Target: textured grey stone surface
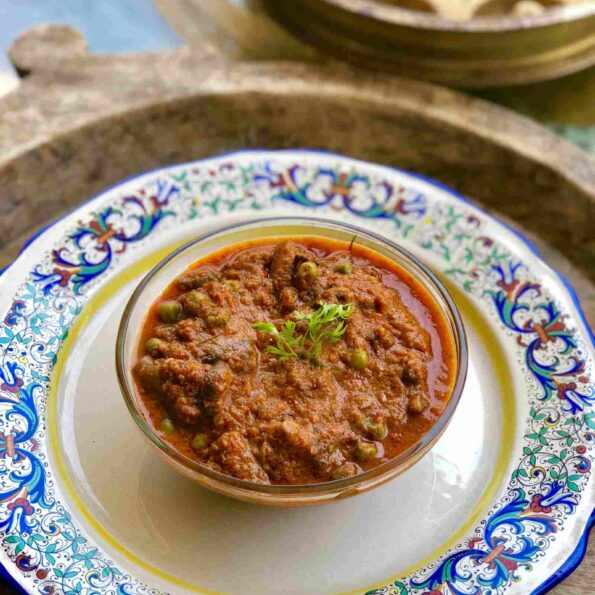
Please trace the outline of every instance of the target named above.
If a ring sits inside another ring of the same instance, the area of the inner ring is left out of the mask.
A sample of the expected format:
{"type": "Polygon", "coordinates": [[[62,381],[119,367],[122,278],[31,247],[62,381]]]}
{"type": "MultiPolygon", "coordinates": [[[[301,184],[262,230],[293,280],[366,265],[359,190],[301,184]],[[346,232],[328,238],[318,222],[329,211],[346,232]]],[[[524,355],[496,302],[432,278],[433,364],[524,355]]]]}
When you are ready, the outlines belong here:
{"type": "MultiPolygon", "coordinates": [[[[233,63],[224,61],[206,46],[202,52],[185,48],[153,54],[89,56],[82,36],[68,27],[40,26],[24,34],[12,47],[11,59],[24,77],[19,89],[0,100],[0,267],[9,262],[29,235],[82,201],[124,178],[144,170],[244,147],[288,148],[309,146],[425,173],[457,189],[525,233],[540,247],[546,259],[574,283],[592,325],[595,321],[595,159],[527,119],[498,107],[443,88],[331,64],[320,66],[286,62],[233,63]]],[[[587,565],[581,585],[590,585],[587,565]]],[[[558,592],[585,592],[561,586],[558,592]]]]}

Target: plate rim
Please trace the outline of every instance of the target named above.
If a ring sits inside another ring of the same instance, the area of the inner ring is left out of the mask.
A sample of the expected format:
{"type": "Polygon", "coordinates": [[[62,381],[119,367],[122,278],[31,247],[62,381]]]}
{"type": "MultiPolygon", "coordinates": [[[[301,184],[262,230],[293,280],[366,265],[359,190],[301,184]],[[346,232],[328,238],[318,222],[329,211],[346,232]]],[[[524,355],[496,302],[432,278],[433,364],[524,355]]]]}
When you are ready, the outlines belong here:
{"type": "MultiPolygon", "coordinates": [[[[553,274],[573,304],[586,333],[590,339],[591,346],[595,347],[595,333],[588,322],[578,295],[568,280],[562,273],[545,261],[536,245],[519,231],[499,218],[446,184],[420,173],[403,168],[374,162],[323,149],[309,148],[272,149],[264,147],[249,147],[220,152],[197,159],[182,161],[143,171],[120,180],[90,197],[79,202],[74,206],[36,231],[26,239],[13,260],[0,270],[0,283],[8,271],[14,268],[32,245],[46,233],[70,216],[99,199],[140,178],[154,176],[172,169],[188,165],[197,165],[221,159],[261,153],[270,155],[305,154],[320,155],[387,170],[400,174],[405,174],[440,190],[467,206],[477,210],[489,221],[503,227],[519,240],[543,266],[553,274]]],[[[595,528],[595,506],[594,506],[574,549],[562,564],[532,591],[533,595],[541,595],[549,591],[575,571],[584,559],[587,550],[591,529],[595,528]]],[[[18,579],[19,574],[0,560],[0,579],[7,582],[20,594],[29,595],[24,586],[18,579]]]]}
{"type": "Polygon", "coordinates": [[[595,347],[595,330],[590,327],[580,300],[573,286],[563,274],[545,260],[537,246],[520,231],[490,212],[480,204],[475,203],[455,189],[442,182],[424,174],[407,169],[366,160],[324,149],[312,148],[271,149],[264,147],[249,147],[220,152],[194,160],[177,162],[140,172],[122,179],[90,197],[83,200],[31,234],[24,242],[12,261],[0,269],[0,280],[14,266],[27,250],[38,238],[68,217],[74,214],[80,209],[116,190],[120,187],[142,177],[156,175],[169,169],[191,164],[198,164],[222,158],[255,153],[285,154],[292,153],[308,153],[348,160],[366,165],[384,168],[397,173],[403,173],[420,180],[449,194],[464,204],[480,211],[486,218],[495,222],[505,228],[524,244],[539,261],[541,265],[550,270],[558,279],[566,290],[574,305],[594,347],[595,347]]]}

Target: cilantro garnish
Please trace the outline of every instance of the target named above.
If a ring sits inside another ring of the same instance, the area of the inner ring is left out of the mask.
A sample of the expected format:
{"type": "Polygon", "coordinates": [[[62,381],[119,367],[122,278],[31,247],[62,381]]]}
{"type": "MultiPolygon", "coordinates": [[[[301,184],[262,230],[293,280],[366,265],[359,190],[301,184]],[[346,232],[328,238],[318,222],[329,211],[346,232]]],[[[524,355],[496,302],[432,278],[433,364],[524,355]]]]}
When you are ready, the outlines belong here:
{"type": "Polygon", "coordinates": [[[274,323],[259,322],[252,325],[258,331],[273,335],[275,339],[275,345],[267,345],[267,352],[276,355],[282,361],[292,358],[308,359],[316,363],[325,341],[338,342],[346,331],[346,320],[355,310],[355,304],[343,304],[320,303],[320,307],[313,312],[297,311],[292,314],[293,319],[286,320],[279,330],[274,323]],[[297,324],[303,320],[307,325],[302,333],[297,332],[297,324]]]}

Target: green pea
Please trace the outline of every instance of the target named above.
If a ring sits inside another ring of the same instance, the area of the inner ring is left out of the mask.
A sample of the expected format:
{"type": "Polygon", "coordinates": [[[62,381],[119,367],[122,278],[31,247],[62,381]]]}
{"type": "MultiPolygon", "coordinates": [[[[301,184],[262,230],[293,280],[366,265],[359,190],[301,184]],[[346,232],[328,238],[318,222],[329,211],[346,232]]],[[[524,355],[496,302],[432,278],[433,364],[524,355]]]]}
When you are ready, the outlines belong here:
{"type": "Polygon", "coordinates": [[[361,461],[366,461],[374,459],[378,453],[378,449],[375,443],[371,442],[358,442],[356,449],[356,458],[361,461]]]}
{"type": "Polygon", "coordinates": [[[299,265],[296,275],[296,281],[299,288],[304,289],[308,288],[313,284],[316,279],[318,275],[318,267],[315,262],[310,261],[306,261],[299,265]]]}
{"type": "Polygon", "coordinates": [[[167,300],[160,303],[158,307],[158,312],[159,316],[163,322],[170,324],[176,323],[179,319],[182,312],[182,307],[177,301],[173,300],[167,300]]]}
{"type": "Polygon", "coordinates": [[[363,349],[358,349],[351,352],[349,361],[350,365],[353,369],[359,370],[363,370],[367,367],[369,362],[369,358],[367,352],[363,349]]]}
{"type": "Polygon", "coordinates": [[[180,288],[185,291],[197,289],[203,286],[207,283],[214,280],[216,276],[212,273],[206,272],[199,273],[195,272],[191,272],[183,275],[177,279],[177,283],[180,288]]]}
{"type": "Polygon", "coordinates": [[[385,421],[379,421],[381,422],[373,423],[371,422],[367,424],[366,428],[370,435],[376,440],[381,440],[385,439],[388,434],[388,428],[385,421]]]}
{"type": "Polygon", "coordinates": [[[157,361],[148,356],[144,356],[134,367],[134,371],[137,373],[146,389],[158,391],[161,387],[159,366],[157,361]]]}
{"type": "Polygon", "coordinates": [[[176,429],[174,424],[173,421],[168,418],[165,418],[161,423],[161,431],[167,434],[172,434],[174,433],[176,429]]]}
{"type": "Polygon", "coordinates": [[[352,266],[350,262],[348,261],[342,261],[341,263],[337,264],[334,270],[339,273],[342,274],[350,274],[352,271],[352,266]]]}
{"type": "Polygon", "coordinates": [[[194,290],[183,295],[181,299],[185,311],[192,315],[197,315],[204,311],[205,308],[210,301],[210,299],[206,293],[200,290],[194,290]]]}
{"type": "Polygon", "coordinates": [[[219,311],[212,313],[208,315],[206,320],[207,324],[210,328],[221,328],[226,326],[229,321],[231,314],[228,310],[219,310],[219,311]]]}
{"type": "Polygon", "coordinates": [[[240,281],[232,279],[233,280],[226,280],[225,283],[229,288],[231,291],[236,292],[240,291],[242,289],[242,285],[240,281]]]}
{"type": "Polygon", "coordinates": [[[206,448],[208,444],[208,438],[206,434],[202,433],[197,433],[193,438],[191,444],[194,449],[199,450],[206,448]]]}
{"type": "Polygon", "coordinates": [[[160,354],[161,350],[164,345],[163,341],[157,338],[153,337],[147,341],[146,346],[146,352],[152,356],[156,356],[160,354]]]}

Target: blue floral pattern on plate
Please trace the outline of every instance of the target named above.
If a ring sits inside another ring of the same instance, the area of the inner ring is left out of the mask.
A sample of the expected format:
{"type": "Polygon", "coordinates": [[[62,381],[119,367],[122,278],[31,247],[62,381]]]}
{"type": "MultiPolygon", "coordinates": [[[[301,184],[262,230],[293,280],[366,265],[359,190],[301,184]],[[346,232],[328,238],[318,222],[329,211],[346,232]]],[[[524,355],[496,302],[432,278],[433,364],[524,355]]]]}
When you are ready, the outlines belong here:
{"type": "Polygon", "coordinates": [[[444,274],[491,309],[518,351],[530,377],[527,398],[531,407],[518,464],[510,477],[507,492],[470,536],[433,564],[369,594],[417,592],[430,595],[496,593],[523,579],[520,571],[531,571],[544,555],[559,532],[575,513],[590,480],[595,440],[595,391],[588,349],[569,316],[533,275],[531,268],[485,231],[487,217],[454,199],[442,200],[408,186],[408,174],[377,168],[337,157],[302,155],[293,159],[256,153],[249,159],[223,158],[164,170],[142,180],[134,193],[115,198],[112,191],[96,200],[97,210],[74,227],[29,273],[27,281],[17,290],[0,326],[0,540],[8,558],[39,593],[92,594],[98,593],[143,594],[156,592],[120,570],[89,541],[54,494],[46,450],[43,418],[50,373],[70,326],[83,309],[90,292],[117,267],[119,257],[136,243],[147,242],[161,226],[242,210],[270,209],[285,201],[305,209],[329,208],[367,219],[380,219],[391,224],[393,236],[406,238],[442,259],[444,274]]]}

